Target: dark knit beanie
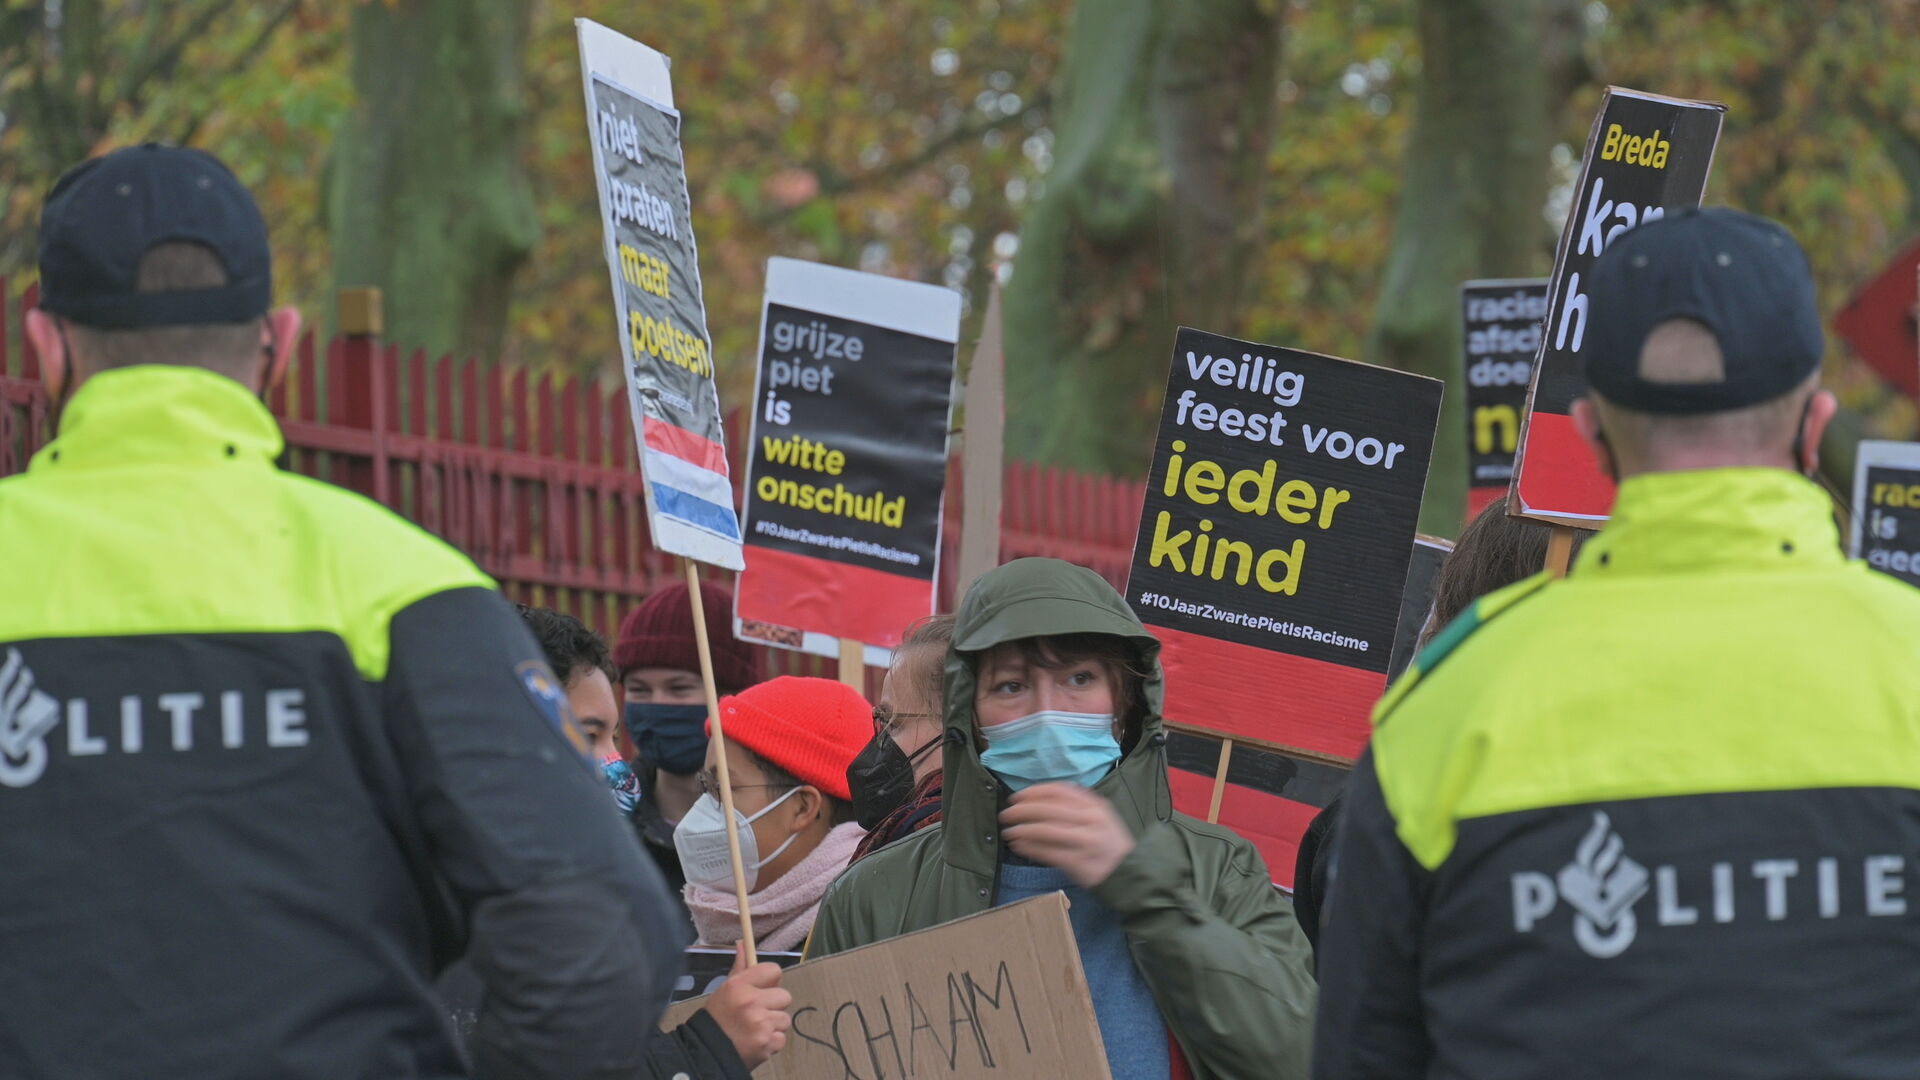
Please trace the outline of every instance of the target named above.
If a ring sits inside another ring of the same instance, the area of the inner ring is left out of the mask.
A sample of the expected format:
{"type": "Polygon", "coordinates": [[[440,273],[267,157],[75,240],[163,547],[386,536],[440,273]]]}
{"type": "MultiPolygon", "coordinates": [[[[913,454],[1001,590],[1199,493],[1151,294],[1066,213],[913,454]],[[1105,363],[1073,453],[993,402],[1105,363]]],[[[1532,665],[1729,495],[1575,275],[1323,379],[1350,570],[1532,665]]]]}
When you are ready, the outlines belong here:
{"type": "MultiPolygon", "coordinates": [[[[623,618],[613,652],[614,663],[621,673],[640,667],[664,667],[696,672],[701,670],[687,585],[676,583],[655,592],[623,618]]],[[[725,586],[701,582],[703,605],[717,685],[724,690],[741,690],[760,681],[760,660],[757,648],[739,641],[733,633],[733,596],[725,586]]]]}
{"type": "Polygon", "coordinates": [[[851,799],[847,768],[874,737],[872,708],[860,692],[834,679],[782,676],[720,701],[726,737],[804,782],[845,803],[851,799]]]}

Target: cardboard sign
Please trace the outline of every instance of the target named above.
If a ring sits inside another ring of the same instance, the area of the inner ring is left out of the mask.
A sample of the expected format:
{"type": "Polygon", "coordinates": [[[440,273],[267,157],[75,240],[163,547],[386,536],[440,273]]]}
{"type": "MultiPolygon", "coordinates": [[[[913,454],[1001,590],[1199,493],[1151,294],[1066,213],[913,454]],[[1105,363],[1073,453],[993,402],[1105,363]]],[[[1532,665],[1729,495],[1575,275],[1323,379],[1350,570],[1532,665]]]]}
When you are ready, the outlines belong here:
{"type": "Polygon", "coordinates": [[[769,259],[745,503],[747,566],[736,591],[736,616],[743,621],[777,624],[824,636],[886,646],[897,644],[908,624],[935,611],[951,403],[962,296],[956,290],[784,258],[769,259]]]}
{"type": "Polygon", "coordinates": [[[1468,452],[1468,518],[1476,517],[1488,504],[1506,493],[1510,485],[1534,359],[1538,352],[1547,308],[1547,279],[1541,279],[1472,280],[1462,285],[1464,368],[1466,379],[1466,433],[1468,452]]]}
{"type": "Polygon", "coordinates": [[[1593,528],[1611,511],[1614,489],[1575,430],[1569,414],[1573,403],[1585,390],[1580,351],[1591,321],[1609,317],[1605,311],[1593,311],[1583,281],[1605,246],[1636,225],[1700,203],[1725,112],[1725,105],[1670,98],[1609,86],[1590,134],[1573,205],[1560,240],[1549,291],[1548,319],[1535,364],[1511,494],[1512,514],[1593,528]]]}
{"type": "Polygon", "coordinates": [[[1853,496],[1854,526],[1850,550],[1853,557],[1864,558],[1870,566],[1920,587],[1920,443],[1867,440],[1858,445],[1853,496]]]}
{"type": "MultiPolygon", "coordinates": [[[[963,1080],[1021,1077],[1101,1080],[1111,1075],[1062,893],[1051,893],[854,950],[797,965],[785,973],[781,985],[793,995],[787,1047],[754,1072],[755,1080],[868,1080],[909,1077],[963,1080]]],[[[669,1007],[661,1022],[663,1030],[681,1023],[704,1003],[696,999],[669,1007]]]]}
{"type": "Polygon", "coordinates": [[[1404,590],[1389,668],[1389,679],[1399,678],[1416,655],[1419,638],[1433,612],[1436,587],[1440,571],[1448,554],[1454,549],[1453,541],[1420,534],[1416,539],[1404,590]]]}
{"type": "Polygon", "coordinates": [[[1384,689],[1443,388],[1432,378],[1183,328],[1179,330],[1128,583],[1128,599],[1161,641],[1168,688],[1167,717],[1178,726],[1351,760],[1367,741],[1369,709],[1384,689]]]}
{"type": "Polygon", "coordinates": [[[723,433],[680,140],[680,114],[673,108],[667,56],[585,19],[576,22],[604,243],[654,546],[660,550],[736,570],[744,565],[723,433]]]}
{"type": "MultiPolygon", "coordinates": [[[[712,994],[730,976],[735,959],[735,952],[730,948],[695,946],[684,950],[686,970],[678,979],[670,993],[669,1002],[678,1002],[712,994]]],[[[761,962],[775,962],[783,968],[791,967],[800,962],[801,954],[796,952],[770,952],[762,950],[757,952],[757,960],[761,962]]]]}

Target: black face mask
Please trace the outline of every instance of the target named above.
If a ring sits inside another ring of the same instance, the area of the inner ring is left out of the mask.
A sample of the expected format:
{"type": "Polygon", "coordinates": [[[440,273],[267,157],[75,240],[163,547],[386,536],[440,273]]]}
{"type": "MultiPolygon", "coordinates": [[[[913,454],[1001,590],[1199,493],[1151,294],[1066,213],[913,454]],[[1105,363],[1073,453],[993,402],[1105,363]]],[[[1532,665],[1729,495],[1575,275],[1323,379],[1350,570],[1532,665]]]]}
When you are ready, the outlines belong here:
{"type": "Polygon", "coordinates": [[[704,704],[686,705],[643,702],[630,702],[625,705],[624,716],[630,736],[644,761],[669,774],[687,776],[697,773],[704,766],[708,740],[705,729],[709,708],[704,704]]]}
{"type": "Polygon", "coordinates": [[[871,831],[889,815],[905,803],[915,786],[914,764],[945,742],[944,737],[931,740],[909,757],[886,731],[877,733],[849,765],[847,775],[857,821],[861,828],[871,831]]]}

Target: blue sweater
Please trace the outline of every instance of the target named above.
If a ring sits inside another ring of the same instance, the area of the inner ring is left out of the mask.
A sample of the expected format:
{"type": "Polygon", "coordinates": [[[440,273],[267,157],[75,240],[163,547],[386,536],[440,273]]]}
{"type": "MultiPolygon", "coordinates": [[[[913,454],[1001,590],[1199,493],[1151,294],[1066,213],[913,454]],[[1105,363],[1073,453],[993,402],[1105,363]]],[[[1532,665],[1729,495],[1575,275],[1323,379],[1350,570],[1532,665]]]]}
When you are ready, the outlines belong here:
{"type": "Polygon", "coordinates": [[[1063,870],[1028,863],[1007,861],[1001,863],[997,906],[1053,892],[1064,891],[1071,905],[1069,915],[1114,1080],[1168,1080],[1171,1068],[1167,1029],[1149,988],[1134,963],[1120,917],[1086,889],[1073,884],[1063,870]]]}

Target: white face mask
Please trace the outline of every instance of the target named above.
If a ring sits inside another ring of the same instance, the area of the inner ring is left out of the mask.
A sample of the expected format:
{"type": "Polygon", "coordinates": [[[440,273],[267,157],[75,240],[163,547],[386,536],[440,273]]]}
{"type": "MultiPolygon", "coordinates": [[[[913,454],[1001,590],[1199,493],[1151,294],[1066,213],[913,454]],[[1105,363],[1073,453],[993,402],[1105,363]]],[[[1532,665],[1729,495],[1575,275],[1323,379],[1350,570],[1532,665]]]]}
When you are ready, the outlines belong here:
{"type": "MultiPolygon", "coordinates": [[[[732,879],[724,811],[718,797],[704,793],[674,830],[674,840],[678,857],[687,880],[694,884],[715,889],[731,889],[732,879]]],[[[759,869],[768,862],[779,857],[797,838],[797,834],[792,835],[765,859],[759,858],[756,837],[750,825],[801,789],[796,787],[789,790],[753,816],[747,817],[738,810],[734,811],[747,890],[750,894],[756,888],[759,869]]]]}

